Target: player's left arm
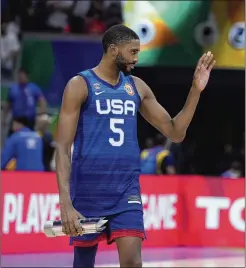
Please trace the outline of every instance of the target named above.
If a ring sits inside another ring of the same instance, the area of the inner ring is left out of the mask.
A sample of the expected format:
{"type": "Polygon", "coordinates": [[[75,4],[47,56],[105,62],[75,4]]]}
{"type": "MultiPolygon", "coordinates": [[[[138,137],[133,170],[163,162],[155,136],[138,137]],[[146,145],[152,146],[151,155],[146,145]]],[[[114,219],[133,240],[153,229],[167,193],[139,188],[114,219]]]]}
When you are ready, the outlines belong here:
{"type": "Polygon", "coordinates": [[[215,61],[213,61],[213,56],[210,51],[201,57],[197,65],[194,75],[192,86],[189,93],[185,104],[182,110],[173,118],[171,118],[167,111],[158,103],[153,93],[149,87],[145,82],[140,79],[136,77],[133,78],[138,91],[142,100],[140,108],[140,112],[144,118],[164,135],[168,138],[177,143],[181,142],[185,137],[187,129],[194,115],[201,93],[205,88],[208,82],[210,73],[215,64],[215,61]]]}
{"type": "Polygon", "coordinates": [[[35,97],[38,104],[39,113],[41,114],[46,112],[47,108],[47,103],[45,98],[43,94],[41,89],[36,85],[33,85],[35,97]]]}
{"type": "Polygon", "coordinates": [[[13,134],[7,139],[4,147],[1,154],[1,170],[4,170],[9,162],[10,160],[15,158],[15,142],[18,134],[16,133],[14,134],[13,134]]]}

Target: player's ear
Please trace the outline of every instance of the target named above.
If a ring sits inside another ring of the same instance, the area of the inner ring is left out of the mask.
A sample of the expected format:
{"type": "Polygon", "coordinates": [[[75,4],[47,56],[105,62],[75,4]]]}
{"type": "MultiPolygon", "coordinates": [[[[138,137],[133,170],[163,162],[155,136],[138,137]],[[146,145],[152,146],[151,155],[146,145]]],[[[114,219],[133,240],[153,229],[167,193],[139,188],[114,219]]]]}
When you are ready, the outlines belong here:
{"type": "Polygon", "coordinates": [[[114,59],[115,58],[116,58],[118,54],[118,47],[116,45],[112,44],[109,46],[109,48],[114,59]]]}

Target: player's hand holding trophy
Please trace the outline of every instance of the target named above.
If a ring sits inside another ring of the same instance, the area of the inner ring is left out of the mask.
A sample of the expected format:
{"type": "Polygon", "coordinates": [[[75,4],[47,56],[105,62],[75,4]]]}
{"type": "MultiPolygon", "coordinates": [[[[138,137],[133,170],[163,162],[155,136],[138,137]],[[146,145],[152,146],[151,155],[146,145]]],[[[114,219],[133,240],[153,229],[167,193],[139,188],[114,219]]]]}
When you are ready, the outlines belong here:
{"type": "MultiPolygon", "coordinates": [[[[98,233],[102,231],[106,228],[105,223],[108,221],[104,219],[106,218],[86,218],[82,219],[78,219],[78,223],[79,223],[83,231],[83,235],[85,234],[89,234],[98,233]]],[[[60,220],[56,221],[47,221],[44,226],[44,232],[47,237],[52,237],[63,236],[67,235],[62,231],[62,221],[60,220]]],[[[80,235],[79,233],[78,236],[80,235]]]]}

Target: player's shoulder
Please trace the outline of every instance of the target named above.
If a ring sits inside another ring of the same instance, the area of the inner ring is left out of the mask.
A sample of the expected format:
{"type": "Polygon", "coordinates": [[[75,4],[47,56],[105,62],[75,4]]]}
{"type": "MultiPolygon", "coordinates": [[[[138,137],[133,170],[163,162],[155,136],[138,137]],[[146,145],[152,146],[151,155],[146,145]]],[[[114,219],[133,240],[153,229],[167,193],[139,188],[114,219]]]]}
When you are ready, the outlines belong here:
{"type": "Polygon", "coordinates": [[[147,85],[145,81],[144,81],[140,78],[136,76],[132,76],[132,78],[134,82],[138,92],[142,100],[144,99],[146,95],[148,95],[151,91],[150,87],[147,85]]]}
{"type": "Polygon", "coordinates": [[[137,88],[138,86],[140,89],[145,88],[143,89],[149,88],[145,81],[140,78],[136,76],[132,76],[132,78],[137,88]]]}
{"type": "Polygon", "coordinates": [[[140,78],[136,76],[131,75],[132,78],[135,84],[144,83],[144,81],[140,78]]]}
{"type": "Polygon", "coordinates": [[[17,82],[12,83],[9,87],[9,90],[10,92],[18,90],[19,87],[17,82]]]}
{"type": "Polygon", "coordinates": [[[12,136],[11,134],[7,139],[7,141],[10,145],[10,142],[12,144],[16,142],[16,141],[20,139],[20,132],[18,131],[13,133],[12,132],[12,136]]]}
{"type": "Polygon", "coordinates": [[[78,87],[87,87],[87,85],[84,77],[78,74],[78,75],[73,76],[68,82],[68,85],[78,87]]]}
{"type": "Polygon", "coordinates": [[[76,75],[70,79],[67,84],[64,91],[64,95],[65,99],[66,97],[68,98],[73,96],[79,100],[79,99],[87,97],[88,93],[87,83],[83,77],[79,75],[76,75]]]}

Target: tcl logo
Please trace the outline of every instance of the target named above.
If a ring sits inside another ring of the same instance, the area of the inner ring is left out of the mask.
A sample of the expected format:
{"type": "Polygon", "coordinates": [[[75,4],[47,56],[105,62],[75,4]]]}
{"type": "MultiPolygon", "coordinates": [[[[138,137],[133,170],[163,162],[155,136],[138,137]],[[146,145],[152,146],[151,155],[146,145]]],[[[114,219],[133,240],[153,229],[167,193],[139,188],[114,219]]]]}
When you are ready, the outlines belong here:
{"type": "Polygon", "coordinates": [[[245,210],[245,198],[239,198],[234,201],[231,201],[231,199],[227,197],[200,197],[200,196],[196,198],[196,207],[200,208],[205,209],[205,227],[208,229],[218,229],[220,226],[220,212],[223,210],[228,210],[228,218],[231,225],[237,230],[243,232],[245,231],[245,219],[243,219],[243,213],[245,210]]]}

